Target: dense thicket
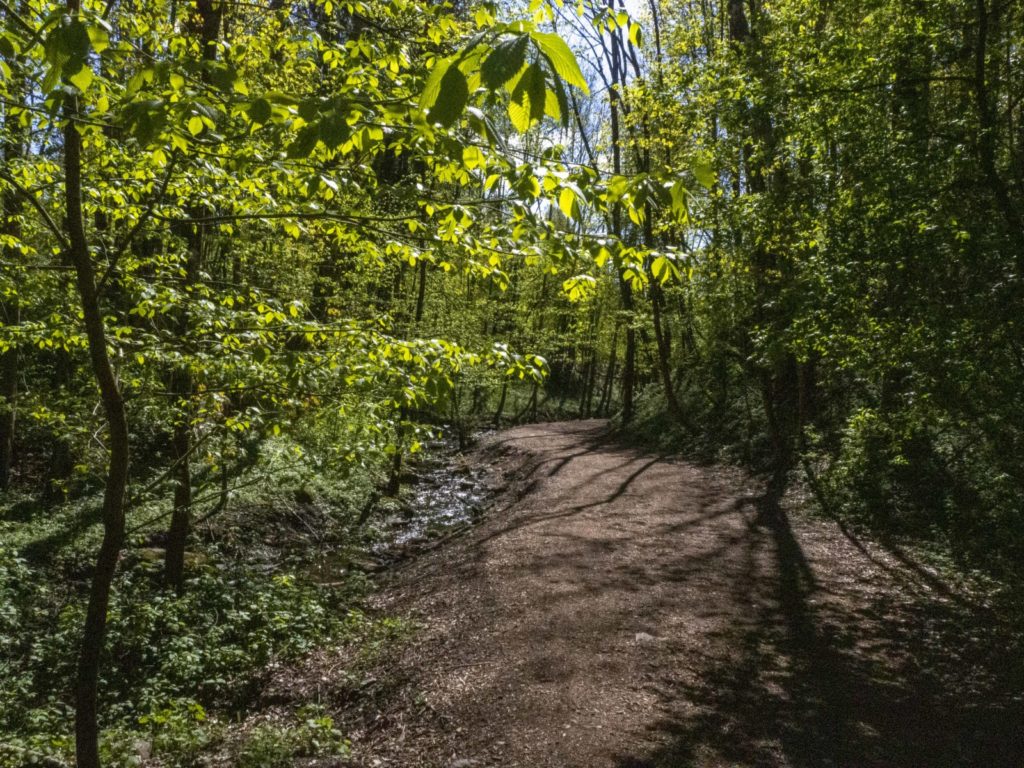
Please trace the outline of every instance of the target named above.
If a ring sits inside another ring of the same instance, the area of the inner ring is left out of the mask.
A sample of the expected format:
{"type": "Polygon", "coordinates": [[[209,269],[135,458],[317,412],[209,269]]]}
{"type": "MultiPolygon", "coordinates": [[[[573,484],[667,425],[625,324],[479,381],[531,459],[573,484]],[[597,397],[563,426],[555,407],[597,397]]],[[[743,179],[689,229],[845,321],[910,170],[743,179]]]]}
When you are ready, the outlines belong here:
{"type": "Polygon", "coordinates": [[[881,522],[913,522],[940,529],[960,554],[1020,556],[1021,507],[1014,491],[1022,479],[1022,278],[1022,205],[1021,58],[1022,10],[1018,5],[977,2],[837,8],[826,14],[796,8],[774,20],[760,12],[752,18],[748,65],[780,73],[755,82],[762,101],[780,105],[768,111],[769,133],[743,152],[763,153],[770,169],[763,198],[750,213],[754,221],[771,222],[750,233],[776,255],[770,288],[778,314],[763,325],[770,341],[783,345],[796,362],[795,385],[805,451],[829,462],[827,483],[881,522]]]}
{"type": "Polygon", "coordinates": [[[627,221],[621,233],[630,243],[675,245],[682,255],[680,277],[632,294],[641,348],[637,376],[644,385],[640,432],[663,434],[666,421],[695,448],[728,448],[728,454],[769,469],[778,492],[797,468],[828,508],[857,512],[886,529],[937,533],[959,554],[992,564],[1012,565],[1021,555],[1022,407],[1022,246],[1024,242],[1024,140],[1022,103],[1024,13],[1019,4],[994,2],[872,3],[736,2],[648,5],[642,46],[627,28],[610,33],[608,7],[590,6],[578,30],[599,77],[615,96],[592,141],[604,144],[607,168],[620,161],[633,174],[670,166],[707,184],[689,183],[690,220],[685,228],[648,207],[655,221],[627,221]]]}

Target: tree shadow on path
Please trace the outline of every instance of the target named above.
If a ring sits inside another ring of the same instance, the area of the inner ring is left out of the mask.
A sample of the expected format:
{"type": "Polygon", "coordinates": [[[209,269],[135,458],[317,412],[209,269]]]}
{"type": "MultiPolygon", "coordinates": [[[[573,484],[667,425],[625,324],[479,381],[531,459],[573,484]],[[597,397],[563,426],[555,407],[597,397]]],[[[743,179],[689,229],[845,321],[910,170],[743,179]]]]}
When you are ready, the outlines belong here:
{"type": "Polygon", "coordinates": [[[904,597],[890,579],[875,582],[860,575],[854,563],[839,563],[839,592],[822,590],[787,515],[774,499],[760,499],[745,542],[752,560],[769,553],[770,579],[750,568],[733,586],[735,596],[750,601],[750,616],[727,630],[730,641],[714,645],[733,649],[726,653],[694,649],[695,657],[680,656],[687,669],[669,670],[651,686],[658,693],[660,716],[650,729],[651,741],[660,745],[643,754],[621,754],[617,768],[688,768],[692,766],[731,766],[868,768],[1017,767],[1024,765],[1024,677],[1018,644],[1004,642],[983,628],[988,622],[957,601],[904,597]]]}

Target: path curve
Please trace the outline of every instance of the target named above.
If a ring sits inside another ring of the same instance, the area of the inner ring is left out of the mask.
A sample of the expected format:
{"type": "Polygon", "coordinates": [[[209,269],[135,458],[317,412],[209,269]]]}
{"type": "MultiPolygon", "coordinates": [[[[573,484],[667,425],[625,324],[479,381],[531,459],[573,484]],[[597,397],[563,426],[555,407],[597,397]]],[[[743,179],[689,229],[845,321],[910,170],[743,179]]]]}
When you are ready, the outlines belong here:
{"type": "Polygon", "coordinates": [[[755,486],[737,473],[642,453],[607,440],[603,421],[529,425],[492,436],[480,455],[502,469],[509,485],[494,511],[472,532],[396,570],[382,594],[381,610],[413,618],[423,627],[387,672],[400,682],[379,704],[383,711],[357,740],[357,750],[378,766],[617,768],[752,766],[891,767],[1024,765],[1024,721],[1017,666],[992,654],[996,642],[964,600],[902,554],[847,536],[834,524],[765,509],[755,486]]]}

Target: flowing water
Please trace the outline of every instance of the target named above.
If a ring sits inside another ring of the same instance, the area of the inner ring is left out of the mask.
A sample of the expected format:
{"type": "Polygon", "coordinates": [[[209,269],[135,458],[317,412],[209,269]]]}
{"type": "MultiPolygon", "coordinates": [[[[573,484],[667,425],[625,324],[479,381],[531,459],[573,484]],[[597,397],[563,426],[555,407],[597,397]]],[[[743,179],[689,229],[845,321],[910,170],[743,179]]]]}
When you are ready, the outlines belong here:
{"type": "MultiPolygon", "coordinates": [[[[383,522],[383,539],[374,548],[374,553],[387,555],[436,537],[456,528],[472,523],[483,509],[490,493],[486,478],[486,469],[468,462],[458,447],[455,436],[425,442],[422,452],[410,458],[402,477],[401,510],[388,516],[383,522]]],[[[474,435],[474,441],[480,436],[474,435]]]]}
{"type": "MultiPolygon", "coordinates": [[[[496,490],[488,483],[487,468],[467,460],[453,435],[424,442],[422,451],[407,459],[398,499],[381,498],[371,516],[369,526],[375,529],[375,542],[366,550],[359,551],[347,548],[331,549],[321,552],[309,569],[309,577],[318,584],[334,584],[349,569],[374,572],[408,556],[430,541],[471,524],[483,512],[496,490]]],[[[481,436],[483,432],[473,435],[472,443],[481,436]]]]}

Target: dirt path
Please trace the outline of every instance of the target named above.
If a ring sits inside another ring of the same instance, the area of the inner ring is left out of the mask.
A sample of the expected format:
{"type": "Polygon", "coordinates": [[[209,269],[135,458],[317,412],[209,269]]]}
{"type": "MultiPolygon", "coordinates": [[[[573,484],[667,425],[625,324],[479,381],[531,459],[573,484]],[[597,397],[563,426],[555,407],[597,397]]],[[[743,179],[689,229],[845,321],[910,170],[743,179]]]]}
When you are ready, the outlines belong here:
{"type": "Polygon", "coordinates": [[[635,452],[606,441],[600,421],[526,426],[498,434],[483,452],[515,481],[487,520],[468,534],[396,570],[383,594],[383,609],[415,618],[424,629],[387,671],[397,682],[379,696],[384,713],[357,735],[357,754],[372,755],[367,765],[387,766],[639,768],[649,766],[1024,766],[1024,736],[1018,659],[984,629],[984,621],[934,575],[892,551],[847,537],[836,525],[765,510],[755,490],[725,471],[635,452]]]}

